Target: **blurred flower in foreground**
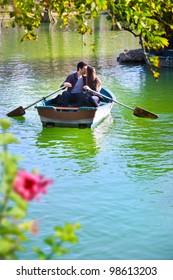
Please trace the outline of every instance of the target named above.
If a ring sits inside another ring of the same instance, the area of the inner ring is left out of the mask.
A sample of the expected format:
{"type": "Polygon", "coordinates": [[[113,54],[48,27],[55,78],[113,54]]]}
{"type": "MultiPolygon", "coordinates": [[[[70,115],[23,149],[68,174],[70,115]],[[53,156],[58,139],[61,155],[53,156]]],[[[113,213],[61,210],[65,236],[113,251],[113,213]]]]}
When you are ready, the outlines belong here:
{"type": "Polygon", "coordinates": [[[33,234],[38,234],[39,229],[39,225],[38,221],[34,221],[32,224],[30,229],[33,234]]]}
{"type": "Polygon", "coordinates": [[[33,200],[35,198],[39,199],[39,194],[41,193],[45,194],[47,191],[47,186],[51,184],[52,184],[52,180],[45,177],[45,176],[37,174],[30,173],[25,170],[20,170],[17,174],[16,178],[15,178],[13,187],[15,192],[19,194],[24,200],[29,201],[33,200]]]}
{"type": "MultiPolygon", "coordinates": [[[[11,125],[11,121],[8,119],[0,119],[0,260],[7,260],[18,259],[21,257],[21,253],[25,251],[24,243],[32,240],[27,233],[38,234],[39,222],[34,220],[28,220],[27,216],[28,212],[29,202],[35,198],[38,200],[41,193],[45,194],[47,191],[47,186],[54,182],[50,179],[38,174],[37,169],[31,173],[24,170],[18,170],[18,163],[19,157],[11,154],[9,150],[8,145],[20,143],[18,140],[13,134],[7,131],[11,125]]],[[[81,226],[77,223],[73,225],[66,223],[63,227],[59,226],[54,226],[53,232],[43,239],[44,246],[40,249],[39,247],[31,247],[32,251],[36,254],[37,258],[41,260],[50,260],[69,252],[69,251],[64,245],[64,243],[75,243],[79,241],[75,233],[81,226]],[[45,250],[42,249],[46,246],[45,250]]]]}

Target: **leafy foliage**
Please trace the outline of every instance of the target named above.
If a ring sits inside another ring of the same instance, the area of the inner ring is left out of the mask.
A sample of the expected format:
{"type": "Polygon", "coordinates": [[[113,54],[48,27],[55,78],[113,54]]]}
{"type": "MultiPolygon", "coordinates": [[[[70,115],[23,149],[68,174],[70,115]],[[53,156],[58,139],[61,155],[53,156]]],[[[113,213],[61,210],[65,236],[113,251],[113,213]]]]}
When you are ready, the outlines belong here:
{"type": "Polygon", "coordinates": [[[11,21],[12,26],[18,25],[24,27],[24,35],[20,40],[29,39],[36,39],[37,37],[35,30],[39,25],[45,14],[49,14],[49,17],[55,18],[60,20],[59,23],[60,27],[63,25],[67,26],[72,17],[75,19],[78,32],[82,34],[88,33],[92,34],[93,30],[88,24],[90,20],[99,16],[101,12],[107,13],[109,19],[111,19],[113,27],[121,28],[134,34],[134,36],[138,36],[145,53],[152,49],[158,50],[160,48],[173,48],[173,0],[115,0],[88,0],[84,1],[80,0],[67,0],[63,1],[59,0],[12,0],[14,1],[6,0],[1,0],[0,5],[7,8],[12,2],[11,21]],[[57,16],[52,16],[54,12],[57,16]]]}
{"type": "MultiPolygon", "coordinates": [[[[10,154],[8,150],[8,144],[19,143],[16,137],[12,134],[8,132],[8,130],[11,124],[8,119],[0,119],[0,127],[2,131],[0,135],[0,145],[2,148],[0,151],[0,168],[1,172],[0,177],[0,259],[4,260],[13,259],[18,259],[18,252],[24,252],[24,243],[29,240],[29,234],[36,234],[38,231],[38,225],[37,221],[27,220],[27,211],[29,206],[28,201],[37,197],[38,193],[44,191],[47,186],[51,181],[48,179],[35,173],[31,174],[25,171],[24,176],[18,170],[18,157],[10,154]],[[26,192],[31,192],[31,196],[26,196],[26,192]]],[[[50,259],[54,257],[54,253],[59,256],[69,251],[63,247],[63,243],[75,243],[79,240],[74,232],[80,228],[80,224],[65,224],[65,227],[56,226],[51,236],[47,237],[43,241],[50,249],[48,253],[45,253],[37,247],[32,249],[37,255],[39,259],[50,259]]]]}
{"type": "Polygon", "coordinates": [[[171,40],[173,35],[173,27],[172,23],[173,19],[173,4],[172,0],[150,0],[152,1],[144,0],[98,0],[86,0],[85,2],[81,0],[72,0],[74,1],[67,0],[63,1],[59,0],[13,0],[14,1],[6,0],[1,0],[0,5],[7,8],[12,3],[11,19],[12,17],[12,25],[24,26],[25,32],[25,36],[21,39],[37,39],[33,30],[39,26],[45,12],[56,13],[57,18],[61,19],[64,25],[68,25],[69,19],[73,16],[76,21],[78,30],[81,34],[85,34],[87,32],[92,33],[92,29],[88,25],[88,20],[98,17],[102,11],[109,14],[114,24],[120,23],[121,27],[131,32],[136,32],[136,36],[140,36],[142,39],[142,44],[147,47],[158,48],[167,46],[171,40]]]}

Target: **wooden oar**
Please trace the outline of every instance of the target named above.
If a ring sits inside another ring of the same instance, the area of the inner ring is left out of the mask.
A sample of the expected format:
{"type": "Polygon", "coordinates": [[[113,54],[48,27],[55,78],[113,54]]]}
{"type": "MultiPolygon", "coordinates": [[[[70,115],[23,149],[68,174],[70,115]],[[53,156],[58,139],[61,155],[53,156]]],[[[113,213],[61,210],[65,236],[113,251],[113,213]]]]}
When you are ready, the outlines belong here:
{"type": "Polygon", "coordinates": [[[20,106],[7,114],[7,116],[11,117],[14,116],[21,116],[25,114],[25,110],[36,104],[41,101],[45,99],[54,94],[63,89],[65,89],[64,85],[63,87],[60,88],[54,92],[50,94],[45,97],[43,97],[40,99],[29,105],[24,108],[21,106],[20,106]]]}
{"type": "Polygon", "coordinates": [[[111,98],[105,95],[100,93],[101,92],[97,92],[93,90],[88,90],[97,95],[99,95],[112,101],[113,102],[118,104],[133,111],[133,113],[135,116],[144,118],[157,119],[158,117],[157,115],[153,113],[143,109],[139,107],[137,107],[134,109],[116,100],[114,100],[111,98]]]}

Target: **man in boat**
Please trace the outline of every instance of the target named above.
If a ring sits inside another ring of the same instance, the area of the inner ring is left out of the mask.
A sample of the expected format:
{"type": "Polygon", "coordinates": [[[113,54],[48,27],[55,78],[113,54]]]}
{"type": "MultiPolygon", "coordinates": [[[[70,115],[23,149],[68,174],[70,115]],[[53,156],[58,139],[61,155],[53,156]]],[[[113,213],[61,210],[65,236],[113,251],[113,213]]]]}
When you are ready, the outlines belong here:
{"type": "Polygon", "coordinates": [[[63,82],[62,86],[68,87],[67,88],[67,90],[62,93],[62,104],[64,107],[68,107],[70,103],[74,103],[78,106],[76,107],[80,107],[83,105],[85,97],[85,95],[83,91],[83,87],[86,83],[86,75],[87,65],[86,63],[81,61],[77,65],[77,71],[67,76],[66,80],[63,82]]]}

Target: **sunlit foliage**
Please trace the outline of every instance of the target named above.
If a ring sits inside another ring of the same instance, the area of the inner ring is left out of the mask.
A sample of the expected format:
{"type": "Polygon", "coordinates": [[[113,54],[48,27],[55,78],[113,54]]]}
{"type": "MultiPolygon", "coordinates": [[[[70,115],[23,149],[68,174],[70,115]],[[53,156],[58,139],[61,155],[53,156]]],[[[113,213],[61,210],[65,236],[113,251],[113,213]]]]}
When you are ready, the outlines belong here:
{"type": "Polygon", "coordinates": [[[24,27],[24,34],[21,40],[28,39],[37,39],[36,29],[45,18],[45,14],[51,20],[58,21],[59,26],[68,26],[70,18],[75,19],[77,31],[82,34],[88,33],[92,34],[93,30],[88,23],[93,18],[99,17],[101,12],[106,13],[109,20],[112,20],[112,29],[119,28],[130,32],[139,37],[140,44],[143,48],[145,53],[152,49],[169,48],[173,49],[173,0],[107,0],[85,0],[87,1],[79,0],[64,0],[66,1],[58,0],[12,0],[14,1],[6,0],[0,0],[0,4],[3,8],[10,9],[11,22],[12,26],[17,26],[24,27]]]}

